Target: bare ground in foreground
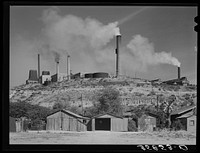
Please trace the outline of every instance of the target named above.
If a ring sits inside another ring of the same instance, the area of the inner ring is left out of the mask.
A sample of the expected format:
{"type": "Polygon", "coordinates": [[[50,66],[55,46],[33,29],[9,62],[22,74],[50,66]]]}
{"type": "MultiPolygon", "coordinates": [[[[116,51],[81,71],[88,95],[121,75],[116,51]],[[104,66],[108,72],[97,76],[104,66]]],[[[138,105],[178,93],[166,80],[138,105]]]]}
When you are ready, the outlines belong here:
{"type": "Polygon", "coordinates": [[[82,132],[62,131],[27,131],[29,132],[10,133],[10,144],[179,144],[192,145],[196,145],[196,136],[194,133],[190,133],[183,131],[177,132],[173,131],[157,132],[147,133],[149,132],[121,132],[99,131],[92,131],[82,132]]]}

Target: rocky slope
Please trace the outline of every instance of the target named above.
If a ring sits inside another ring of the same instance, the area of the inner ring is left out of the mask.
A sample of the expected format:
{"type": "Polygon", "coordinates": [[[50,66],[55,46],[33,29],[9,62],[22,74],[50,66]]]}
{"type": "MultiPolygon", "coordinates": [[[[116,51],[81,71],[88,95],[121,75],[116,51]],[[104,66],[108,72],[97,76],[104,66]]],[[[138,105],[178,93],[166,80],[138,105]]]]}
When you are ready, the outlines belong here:
{"type": "Polygon", "coordinates": [[[96,93],[100,90],[106,86],[111,86],[119,90],[122,99],[123,105],[130,106],[134,106],[138,105],[142,103],[151,104],[155,104],[156,100],[156,95],[161,94],[167,97],[173,94],[177,97],[177,104],[185,102],[184,97],[185,95],[189,96],[194,99],[196,98],[196,86],[179,86],[165,85],[157,83],[158,84],[152,84],[150,81],[142,79],[137,79],[125,77],[115,78],[93,79],[80,79],[53,83],[47,86],[39,84],[26,84],[15,87],[10,90],[10,102],[25,101],[31,104],[40,104],[38,105],[51,108],[56,102],[63,102],[68,103],[72,106],[85,107],[89,107],[93,105],[94,97],[95,93],[96,93]]]}

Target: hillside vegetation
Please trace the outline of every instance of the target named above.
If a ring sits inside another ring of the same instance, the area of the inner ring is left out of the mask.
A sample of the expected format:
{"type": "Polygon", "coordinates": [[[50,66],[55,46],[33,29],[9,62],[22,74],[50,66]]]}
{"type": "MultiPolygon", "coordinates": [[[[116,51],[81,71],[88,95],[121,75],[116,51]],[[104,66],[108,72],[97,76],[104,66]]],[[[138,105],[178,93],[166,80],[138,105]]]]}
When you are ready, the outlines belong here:
{"type": "Polygon", "coordinates": [[[156,99],[156,95],[161,95],[167,97],[174,94],[177,98],[177,106],[182,104],[187,103],[187,98],[192,99],[196,98],[196,86],[184,86],[172,85],[154,84],[152,85],[149,81],[140,79],[136,79],[126,78],[122,78],[115,78],[93,79],[80,79],[53,83],[47,86],[39,84],[26,84],[15,87],[10,90],[10,102],[14,102],[25,101],[29,103],[34,105],[38,105],[50,108],[57,102],[67,103],[72,106],[82,107],[89,107],[93,106],[94,100],[94,95],[104,88],[108,86],[112,87],[118,90],[122,99],[124,103],[122,104],[127,105],[135,106],[140,104],[132,104],[132,99],[137,98],[152,98],[156,99]],[[126,99],[130,99],[127,104],[126,99]]]}

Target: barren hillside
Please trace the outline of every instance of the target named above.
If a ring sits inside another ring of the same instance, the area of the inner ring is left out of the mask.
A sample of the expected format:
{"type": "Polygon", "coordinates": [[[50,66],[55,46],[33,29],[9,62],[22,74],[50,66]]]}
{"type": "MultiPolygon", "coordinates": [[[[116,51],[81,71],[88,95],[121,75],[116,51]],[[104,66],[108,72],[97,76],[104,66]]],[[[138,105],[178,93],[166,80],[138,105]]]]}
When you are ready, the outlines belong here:
{"type": "Polygon", "coordinates": [[[185,102],[185,96],[189,96],[191,98],[195,101],[197,93],[195,86],[189,86],[167,85],[157,83],[153,84],[147,80],[130,78],[126,77],[122,77],[120,78],[88,79],[81,79],[66,81],[59,82],[50,84],[51,85],[46,86],[39,84],[26,84],[15,87],[12,89],[10,89],[10,102],[25,101],[31,104],[40,104],[38,105],[51,108],[55,102],[63,102],[68,103],[73,106],[81,107],[82,103],[84,107],[89,107],[93,105],[94,97],[95,93],[106,86],[111,86],[119,90],[122,100],[122,104],[126,106],[132,106],[142,104],[155,104],[157,95],[169,96],[173,94],[177,97],[177,106],[181,103],[185,102]]]}

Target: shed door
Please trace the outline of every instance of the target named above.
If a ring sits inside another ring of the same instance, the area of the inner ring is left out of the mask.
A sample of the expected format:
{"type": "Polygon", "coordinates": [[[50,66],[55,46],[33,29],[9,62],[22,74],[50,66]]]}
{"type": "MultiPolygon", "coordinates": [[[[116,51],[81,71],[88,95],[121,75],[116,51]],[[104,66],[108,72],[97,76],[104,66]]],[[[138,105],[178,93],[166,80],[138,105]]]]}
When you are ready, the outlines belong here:
{"type": "Polygon", "coordinates": [[[111,128],[111,121],[110,120],[112,119],[108,118],[99,118],[95,119],[95,130],[109,130],[110,132],[111,128]]]}

